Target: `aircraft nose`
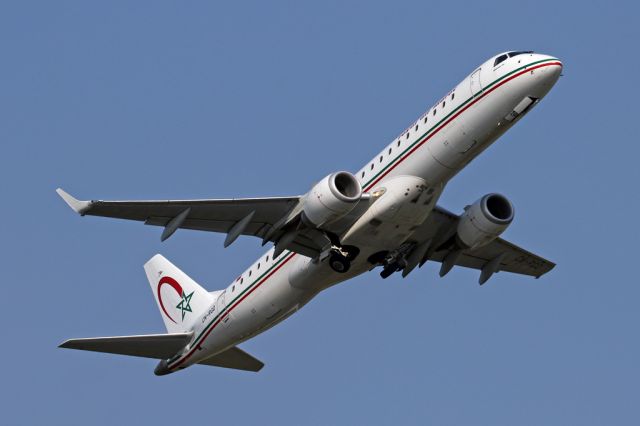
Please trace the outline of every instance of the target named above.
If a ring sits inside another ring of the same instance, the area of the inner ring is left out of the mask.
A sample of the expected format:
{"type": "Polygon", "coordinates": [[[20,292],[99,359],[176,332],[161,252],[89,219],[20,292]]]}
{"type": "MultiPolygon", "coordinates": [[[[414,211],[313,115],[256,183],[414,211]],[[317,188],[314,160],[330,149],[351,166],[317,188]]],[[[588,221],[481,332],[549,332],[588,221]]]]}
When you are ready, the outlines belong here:
{"type": "Polygon", "coordinates": [[[553,87],[560,77],[563,67],[562,63],[558,58],[547,55],[541,55],[534,61],[539,65],[534,65],[535,68],[532,73],[536,92],[542,97],[553,87]]]}
{"type": "Polygon", "coordinates": [[[549,61],[550,65],[545,67],[545,73],[548,79],[553,80],[553,83],[555,83],[561,74],[563,67],[563,63],[557,58],[552,56],[548,56],[549,61]]]}

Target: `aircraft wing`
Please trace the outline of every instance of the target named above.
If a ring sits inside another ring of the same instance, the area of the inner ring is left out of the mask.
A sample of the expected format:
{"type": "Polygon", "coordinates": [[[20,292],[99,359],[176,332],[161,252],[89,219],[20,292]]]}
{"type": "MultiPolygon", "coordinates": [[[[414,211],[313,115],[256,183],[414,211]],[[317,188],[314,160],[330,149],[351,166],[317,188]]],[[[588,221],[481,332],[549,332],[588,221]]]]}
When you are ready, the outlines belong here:
{"type": "Polygon", "coordinates": [[[538,278],[555,267],[555,263],[543,258],[517,246],[501,238],[496,239],[487,245],[473,250],[468,249],[449,257],[449,263],[446,258],[453,252],[452,241],[459,216],[437,206],[422,226],[414,232],[413,238],[420,243],[430,241],[429,247],[421,261],[431,260],[443,263],[441,274],[446,273],[453,266],[461,266],[481,270],[482,272],[480,280],[482,285],[494,272],[503,271],[532,276],[538,278]]]}
{"type": "MultiPolygon", "coordinates": [[[[61,189],[56,191],[70,207],[79,214],[141,221],[148,225],[163,226],[165,229],[160,239],[165,240],[178,229],[186,229],[226,233],[225,247],[230,244],[240,235],[247,235],[261,238],[264,242],[271,241],[276,242],[286,230],[286,225],[298,212],[300,196],[259,198],[225,199],[120,201],[104,201],[100,200],[84,201],[78,200],[61,189]]],[[[297,234],[294,240],[288,243],[286,249],[311,257],[317,256],[329,242],[323,233],[314,229],[307,228],[297,234]]]]}

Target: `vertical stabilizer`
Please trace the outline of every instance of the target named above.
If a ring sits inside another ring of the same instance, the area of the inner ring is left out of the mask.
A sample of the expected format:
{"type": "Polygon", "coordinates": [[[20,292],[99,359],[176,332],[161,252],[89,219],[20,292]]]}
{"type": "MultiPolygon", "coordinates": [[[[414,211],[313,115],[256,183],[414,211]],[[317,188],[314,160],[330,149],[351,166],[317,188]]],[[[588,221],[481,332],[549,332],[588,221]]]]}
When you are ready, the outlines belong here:
{"type": "Polygon", "coordinates": [[[144,265],[145,271],[165,325],[169,333],[180,333],[190,331],[197,317],[214,303],[214,297],[178,268],[161,255],[157,254],[144,265]]]}

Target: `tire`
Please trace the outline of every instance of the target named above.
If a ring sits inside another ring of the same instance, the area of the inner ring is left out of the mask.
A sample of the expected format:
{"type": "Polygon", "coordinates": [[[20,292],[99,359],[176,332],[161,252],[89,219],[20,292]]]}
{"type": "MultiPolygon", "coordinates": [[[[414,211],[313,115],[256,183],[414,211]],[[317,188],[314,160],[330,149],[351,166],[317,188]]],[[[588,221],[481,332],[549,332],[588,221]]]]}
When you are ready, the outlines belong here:
{"type": "Polygon", "coordinates": [[[380,276],[384,279],[385,279],[392,275],[396,270],[394,268],[390,268],[389,267],[385,268],[381,271],[380,276]]]}
{"type": "Polygon", "coordinates": [[[342,273],[346,273],[350,267],[350,263],[347,259],[342,256],[334,254],[330,258],[329,262],[330,266],[335,272],[342,273]]]}
{"type": "Polygon", "coordinates": [[[388,278],[390,276],[397,271],[398,271],[403,268],[399,267],[398,263],[393,263],[393,264],[385,266],[383,270],[381,271],[380,276],[384,279],[388,278]]]}

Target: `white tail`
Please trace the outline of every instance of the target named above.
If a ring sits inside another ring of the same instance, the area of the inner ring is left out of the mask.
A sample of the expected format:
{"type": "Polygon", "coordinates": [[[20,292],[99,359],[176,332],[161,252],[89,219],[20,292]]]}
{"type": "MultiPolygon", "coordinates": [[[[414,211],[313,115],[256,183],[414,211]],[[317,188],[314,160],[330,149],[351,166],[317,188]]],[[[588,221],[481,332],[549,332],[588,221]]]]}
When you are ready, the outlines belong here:
{"type": "Polygon", "coordinates": [[[157,254],[148,261],[144,266],[146,274],[166,327],[169,333],[178,333],[190,331],[197,317],[214,303],[214,297],[178,268],[161,255],[157,254]]]}

